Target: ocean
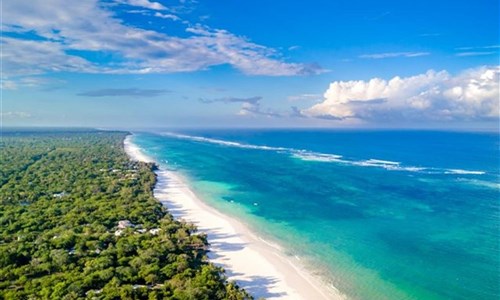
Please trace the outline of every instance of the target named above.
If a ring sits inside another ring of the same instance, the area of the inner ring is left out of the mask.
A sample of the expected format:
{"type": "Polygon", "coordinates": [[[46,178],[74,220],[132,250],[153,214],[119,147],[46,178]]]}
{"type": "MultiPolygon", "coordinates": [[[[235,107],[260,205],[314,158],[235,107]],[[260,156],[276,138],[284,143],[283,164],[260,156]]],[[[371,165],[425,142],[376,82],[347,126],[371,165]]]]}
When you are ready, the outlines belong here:
{"type": "Polygon", "coordinates": [[[315,130],[191,130],[173,132],[135,133],[133,140],[146,154],[152,157],[164,168],[180,172],[201,199],[225,214],[239,219],[265,240],[281,245],[285,255],[305,265],[310,271],[352,299],[500,299],[500,202],[499,133],[476,132],[315,130]]]}

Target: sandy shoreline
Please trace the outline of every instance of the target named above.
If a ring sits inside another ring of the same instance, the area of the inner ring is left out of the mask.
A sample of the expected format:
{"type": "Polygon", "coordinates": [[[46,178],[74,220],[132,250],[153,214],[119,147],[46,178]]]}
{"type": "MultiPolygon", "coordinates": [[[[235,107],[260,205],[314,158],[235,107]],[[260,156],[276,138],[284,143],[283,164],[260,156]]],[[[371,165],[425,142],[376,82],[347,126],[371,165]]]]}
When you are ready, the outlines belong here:
{"type": "MultiPolygon", "coordinates": [[[[154,192],[156,198],[169,209],[170,213],[175,217],[195,224],[201,232],[207,233],[210,246],[209,258],[211,262],[224,268],[230,280],[234,280],[256,298],[263,297],[270,299],[345,299],[340,294],[336,294],[322,286],[320,282],[292,263],[275,248],[261,240],[240,222],[222,214],[199,199],[180,176],[174,172],[161,169],[157,171],[157,182],[154,192]]],[[[127,136],[124,143],[125,150],[131,159],[140,161],[155,162],[144,154],[131,140],[131,136],[127,136]]]]}

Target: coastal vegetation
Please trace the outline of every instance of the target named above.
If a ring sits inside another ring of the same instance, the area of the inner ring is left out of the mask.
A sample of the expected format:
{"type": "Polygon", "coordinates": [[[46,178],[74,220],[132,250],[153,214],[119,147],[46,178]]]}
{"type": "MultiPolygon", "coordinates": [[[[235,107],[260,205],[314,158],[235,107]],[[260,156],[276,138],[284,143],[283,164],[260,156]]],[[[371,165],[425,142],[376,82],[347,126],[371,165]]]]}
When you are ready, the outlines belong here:
{"type": "Polygon", "coordinates": [[[193,225],[174,220],[168,212],[153,196],[152,192],[156,181],[153,164],[130,161],[123,150],[123,140],[128,133],[95,131],[58,131],[4,132],[0,145],[0,299],[248,299],[252,298],[234,283],[228,282],[222,269],[207,261],[208,242],[205,235],[198,233],[193,225]]]}

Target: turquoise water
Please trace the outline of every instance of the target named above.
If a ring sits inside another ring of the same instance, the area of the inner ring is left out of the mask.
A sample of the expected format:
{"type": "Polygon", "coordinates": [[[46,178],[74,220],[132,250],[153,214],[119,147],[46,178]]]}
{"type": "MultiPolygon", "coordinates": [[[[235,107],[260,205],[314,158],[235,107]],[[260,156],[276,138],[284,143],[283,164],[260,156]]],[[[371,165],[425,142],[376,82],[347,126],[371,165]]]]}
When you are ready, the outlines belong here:
{"type": "Polygon", "coordinates": [[[165,167],[182,172],[189,180],[196,193],[205,201],[227,214],[241,219],[264,237],[273,239],[285,247],[287,254],[300,257],[311,269],[352,299],[500,299],[499,215],[499,136],[491,133],[423,132],[415,131],[247,131],[195,131],[163,134],[140,133],[135,135],[134,142],[165,167]]]}

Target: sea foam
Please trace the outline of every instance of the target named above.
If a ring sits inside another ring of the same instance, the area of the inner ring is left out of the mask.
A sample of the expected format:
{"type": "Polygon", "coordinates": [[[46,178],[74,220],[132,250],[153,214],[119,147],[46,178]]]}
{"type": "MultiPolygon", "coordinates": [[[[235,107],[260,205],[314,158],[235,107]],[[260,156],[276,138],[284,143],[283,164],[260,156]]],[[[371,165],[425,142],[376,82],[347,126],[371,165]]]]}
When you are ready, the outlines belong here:
{"type": "Polygon", "coordinates": [[[286,151],[291,150],[290,148],[276,147],[264,146],[248,144],[241,143],[210,138],[203,137],[199,136],[193,136],[181,134],[171,133],[163,133],[163,135],[168,136],[196,141],[201,142],[205,142],[225,146],[241,148],[250,149],[260,150],[275,151],[286,151]]]}
{"type": "Polygon", "coordinates": [[[473,171],[458,169],[448,169],[444,172],[447,174],[458,174],[465,175],[469,174],[476,175],[482,175],[486,173],[483,171],[473,171]]]}
{"type": "Polygon", "coordinates": [[[337,163],[362,167],[377,167],[392,171],[414,172],[430,174],[472,175],[483,175],[487,172],[476,170],[450,169],[416,166],[405,166],[401,162],[372,158],[365,160],[348,159],[341,155],[335,154],[315,152],[302,149],[269,146],[263,145],[256,145],[218,139],[176,133],[170,132],[166,132],[161,135],[177,138],[200,142],[210,143],[230,147],[235,147],[239,148],[269,151],[274,151],[288,154],[293,158],[313,162],[337,163]]]}

